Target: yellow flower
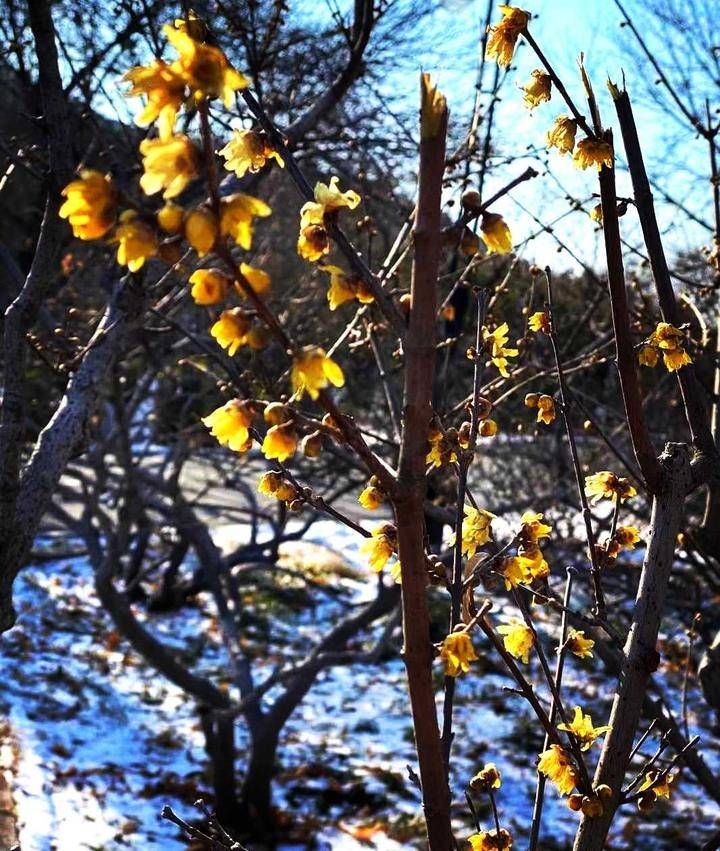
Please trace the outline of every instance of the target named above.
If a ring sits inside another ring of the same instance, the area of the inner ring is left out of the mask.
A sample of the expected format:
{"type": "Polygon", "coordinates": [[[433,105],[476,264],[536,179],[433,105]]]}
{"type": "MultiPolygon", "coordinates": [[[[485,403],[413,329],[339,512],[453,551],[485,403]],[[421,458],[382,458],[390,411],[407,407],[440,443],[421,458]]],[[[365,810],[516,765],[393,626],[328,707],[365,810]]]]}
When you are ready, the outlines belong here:
{"type": "Polygon", "coordinates": [[[75,237],[84,240],[98,239],[107,233],[115,222],[117,193],[110,177],[92,169],[83,169],[79,175],[79,179],[72,181],[63,189],[62,194],[66,199],[59,210],[59,216],[68,220],[75,237]]]}
{"type": "Polygon", "coordinates": [[[135,272],[143,266],[148,258],[156,255],[158,251],[158,244],[156,234],[150,226],[138,218],[135,211],[127,210],[120,215],[120,223],[117,227],[113,236],[113,241],[118,243],[117,261],[120,265],[127,266],[131,272],[135,272]]]}
{"type": "Polygon", "coordinates": [[[197,305],[212,305],[220,303],[226,298],[231,279],[219,269],[198,269],[188,278],[191,286],[191,296],[197,305]]]}
{"type": "Polygon", "coordinates": [[[334,265],[326,265],[318,267],[323,271],[330,273],[330,284],[327,294],[329,308],[332,312],[339,306],[348,301],[356,299],[363,304],[371,303],[374,299],[373,295],[359,277],[345,273],[343,269],[334,265]]]}
{"type": "Polygon", "coordinates": [[[583,751],[587,750],[591,747],[595,740],[611,729],[611,727],[607,725],[595,728],[592,723],[592,717],[588,714],[584,714],[580,706],[574,707],[574,716],[572,721],[568,724],[559,724],[557,729],[572,733],[578,741],[583,751]]]}
{"type": "Polygon", "coordinates": [[[512,60],[517,40],[521,32],[526,28],[531,16],[528,12],[506,4],[499,4],[503,17],[499,23],[488,28],[489,36],[487,42],[485,55],[488,60],[495,57],[499,66],[508,66],[512,60]]]}
{"type": "Polygon", "coordinates": [[[297,247],[297,251],[302,257],[311,261],[316,261],[329,252],[330,245],[327,230],[327,220],[342,208],[354,209],[360,202],[360,196],[352,190],[342,192],[338,186],[338,178],[334,175],[327,185],[320,182],[316,183],[313,201],[306,202],[301,209],[300,232],[297,247]]]}
{"type": "Polygon", "coordinates": [[[541,103],[550,101],[552,85],[551,77],[544,71],[537,69],[532,71],[530,80],[522,88],[525,93],[523,99],[530,109],[537,107],[541,103]]]}
{"type": "Polygon", "coordinates": [[[634,549],[636,544],[641,540],[638,527],[630,526],[619,526],[616,530],[613,536],[606,542],[606,548],[608,556],[615,559],[622,549],[634,549]]]}
{"type": "Polygon", "coordinates": [[[222,312],[219,318],[211,327],[210,334],[222,348],[226,349],[230,356],[234,356],[239,347],[247,343],[247,335],[251,326],[250,320],[242,308],[236,307],[222,312]]]}
{"type": "Polygon", "coordinates": [[[184,217],[185,215],[182,207],[171,202],[167,202],[157,213],[157,218],[158,224],[162,230],[168,233],[175,234],[180,233],[183,228],[184,217]]]}
{"type": "Polygon", "coordinates": [[[215,437],[221,445],[226,445],[234,451],[245,452],[250,448],[252,441],[249,431],[252,421],[252,410],[246,401],[234,399],[214,411],[202,419],[203,424],[210,429],[211,435],[215,437]]]}
{"type": "Polygon", "coordinates": [[[291,380],[294,392],[300,397],[306,391],[312,399],[317,399],[321,390],[331,384],[338,388],[344,385],[344,376],[340,367],[335,361],[328,357],[323,349],[318,347],[307,347],[295,358],[291,371],[291,380]]]}
{"type": "Polygon", "coordinates": [[[591,166],[595,166],[599,172],[603,165],[611,169],[613,165],[613,151],[611,146],[606,142],[587,137],[578,142],[573,159],[577,166],[584,170],[591,166]]]}
{"type": "Polygon", "coordinates": [[[532,332],[542,332],[549,335],[551,330],[549,315],[544,311],[539,311],[534,313],[529,317],[528,326],[532,332]]]}
{"type": "Polygon", "coordinates": [[[550,748],[539,755],[538,771],[546,776],[549,780],[555,784],[561,795],[569,794],[577,783],[577,772],[568,755],[560,745],[552,744],[550,748]]]}
{"type": "MultiPolygon", "coordinates": [[[[270,287],[270,278],[268,274],[262,270],[251,266],[243,262],[240,267],[241,274],[245,280],[251,287],[254,292],[259,295],[265,292],[270,287]]],[[[244,295],[242,288],[239,288],[239,294],[244,295]]]]}
{"type": "Polygon", "coordinates": [[[342,208],[355,209],[359,204],[361,200],[360,196],[351,189],[343,192],[339,189],[337,176],[333,176],[328,184],[317,182],[314,189],[314,201],[306,202],[301,209],[301,219],[305,219],[309,222],[321,222],[325,215],[336,211],[342,208]]]}
{"type": "Polygon", "coordinates": [[[203,257],[212,250],[218,235],[218,222],[212,212],[207,207],[199,207],[186,214],[184,226],[184,234],[186,239],[196,251],[199,257],[203,257]]]}
{"type": "Polygon", "coordinates": [[[513,844],[512,835],[505,828],[500,828],[499,833],[497,827],[487,831],[483,830],[468,837],[468,841],[472,851],[505,851],[512,848],[513,844]]]}
{"type": "Polygon", "coordinates": [[[266,406],[263,413],[264,420],[270,425],[277,425],[281,423],[287,422],[292,419],[292,415],[289,409],[283,404],[279,402],[272,402],[266,406]]]}
{"type": "Polygon", "coordinates": [[[359,547],[361,553],[368,556],[368,561],[372,570],[378,573],[382,571],[388,561],[395,552],[397,544],[397,532],[395,526],[388,523],[384,523],[374,528],[371,537],[365,539],[359,547]]]}
{"type": "Polygon", "coordinates": [[[160,139],[167,140],[172,136],[177,113],[185,98],[185,79],[175,64],[170,65],[160,59],[156,59],[148,66],[140,66],[133,68],[124,75],[123,79],[131,83],[131,87],[125,96],[146,96],[146,104],[143,110],[135,119],[136,124],[143,127],[157,121],[160,139]]]}
{"type": "Polygon", "coordinates": [[[585,637],[584,631],[579,631],[571,628],[568,633],[566,640],[566,646],[573,654],[579,658],[593,658],[592,649],[595,643],[594,640],[585,637]]]}
{"type": "Polygon", "coordinates": [[[281,501],[290,502],[298,497],[298,493],[295,487],[290,482],[282,481],[278,487],[274,494],[275,498],[281,501]]]}
{"type": "Polygon", "coordinates": [[[692,360],[683,347],[685,336],[683,331],[668,323],[660,322],[648,340],[649,344],[662,350],[664,363],[669,372],[677,371],[687,364],[692,363],[692,360]]]}
{"type": "Polygon", "coordinates": [[[532,577],[529,571],[528,566],[525,560],[518,556],[510,556],[504,558],[501,563],[500,571],[504,577],[507,591],[522,584],[528,584],[532,581],[532,577]]]}
{"type": "Polygon", "coordinates": [[[621,502],[636,495],[637,491],[629,482],[627,478],[620,477],[609,471],[602,471],[585,477],[585,491],[588,496],[593,498],[593,504],[602,499],[619,499],[621,502]]]}
{"type": "Polygon", "coordinates": [[[267,217],[272,213],[271,209],[264,201],[241,193],[237,193],[221,199],[220,216],[220,232],[224,235],[230,235],[238,245],[247,250],[251,248],[253,229],[253,217],[267,217]]]}
{"type": "Polygon", "coordinates": [[[196,148],[186,135],[173,135],[166,139],[146,139],[140,142],[139,149],[142,156],[144,172],[140,179],[140,186],[147,195],[152,195],[164,188],[163,197],[167,199],[174,198],[182,192],[191,180],[196,177],[198,169],[198,157],[196,148]]]}
{"type": "Polygon", "coordinates": [[[537,422],[541,422],[547,425],[551,424],[555,419],[556,414],[554,402],[552,397],[547,395],[542,395],[538,398],[537,405],[538,410],[537,417],[537,422]]]}
{"type": "Polygon", "coordinates": [[[509,348],[506,346],[509,336],[509,327],[507,323],[504,323],[497,328],[493,332],[489,332],[485,327],[483,330],[483,338],[485,345],[490,347],[491,361],[498,369],[500,373],[503,377],[509,377],[509,373],[507,369],[508,363],[507,358],[517,356],[519,352],[517,348],[509,348]]]}
{"type": "Polygon", "coordinates": [[[292,456],[296,451],[298,443],[298,437],[292,421],[272,426],[267,432],[262,444],[261,450],[267,459],[271,459],[275,458],[281,462],[292,456]]]}
{"type": "Polygon", "coordinates": [[[670,787],[675,781],[677,775],[667,772],[663,774],[653,770],[646,773],[645,778],[638,790],[639,792],[652,791],[656,797],[664,797],[669,799],[671,790],[670,787]]]}
{"type": "Polygon", "coordinates": [[[474,792],[486,792],[493,789],[497,789],[501,787],[501,776],[499,771],[494,763],[486,763],[478,773],[473,776],[468,785],[474,792]]]}
{"type": "Polygon", "coordinates": [[[575,144],[575,140],[577,129],[577,121],[569,116],[559,116],[555,121],[553,125],[546,135],[546,140],[549,147],[556,147],[561,154],[573,151],[575,144]]]}
{"type": "Polygon", "coordinates": [[[541,513],[531,512],[527,511],[521,516],[521,534],[523,541],[527,544],[537,544],[538,541],[549,536],[553,528],[542,521],[544,515],[541,513]]]}
{"type": "Polygon", "coordinates": [[[523,560],[525,568],[531,577],[531,581],[544,579],[548,576],[550,571],[549,566],[540,549],[537,545],[532,544],[524,547],[521,546],[518,551],[519,557],[523,560]]]}
{"type": "Polygon", "coordinates": [[[456,677],[461,673],[467,673],[471,662],[478,659],[471,639],[467,632],[463,631],[449,633],[443,641],[440,652],[440,657],[443,663],[446,676],[456,677]]]}
{"type": "Polygon", "coordinates": [[[262,494],[269,496],[274,496],[281,484],[282,478],[280,474],[274,471],[270,471],[263,474],[258,481],[257,490],[262,494]]]}
{"type": "Polygon", "coordinates": [[[496,435],[498,431],[498,427],[496,422],[491,419],[487,419],[480,424],[478,432],[481,437],[492,437],[496,435]]]}
{"type": "Polygon", "coordinates": [[[639,364],[653,368],[657,365],[658,359],[658,350],[654,347],[649,345],[645,345],[639,350],[638,359],[639,364]]]}
{"type": "Polygon", "coordinates": [[[361,506],[368,510],[377,510],[384,501],[384,494],[379,488],[369,483],[360,494],[358,498],[358,501],[361,506]]]}
{"type": "Polygon", "coordinates": [[[513,247],[512,236],[509,228],[502,216],[491,213],[484,213],[482,217],[480,229],[480,235],[490,253],[506,254],[511,252],[513,247]]]}
{"type": "Polygon", "coordinates": [[[602,208],[601,204],[596,204],[591,210],[589,214],[590,218],[597,223],[601,225],[603,221],[603,217],[602,208]]]}
{"type": "Polygon", "coordinates": [[[535,639],[533,630],[524,623],[515,619],[511,624],[501,625],[498,628],[498,632],[504,636],[503,643],[506,650],[509,654],[527,664],[529,660],[530,651],[534,645],[535,639]]]}
{"type": "Polygon", "coordinates": [[[218,152],[226,159],[225,166],[226,170],[234,172],[239,179],[248,172],[255,173],[262,169],[269,159],[274,159],[280,167],[284,167],[284,162],[280,155],[270,146],[265,133],[254,130],[235,130],[229,142],[218,152]]]}
{"type": "Polygon", "coordinates": [[[167,24],[162,30],[179,55],[179,60],[174,64],[183,75],[195,100],[199,101],[205,98],[221,98],[228,109],[233,105],[234,92],[246,88],[248,84],[247,79],[230,65],[224,54],[219,48],[196,41],[184,28],[179,29],[167,24]]]}
{"type": "Polygon", "coordinates": [[[318,260],[325,255],[329,253],[330,247],[330,242],[328,234],[326,230],[322,225],[311,224],[302,227],[299,236],[297,244],[297,251],[300,256],[309,261],[313,262],[318,260]]]}
{"type": "Polygon", "coordinates": [[[457,454],[454,446],[451,440],[439,429],[431,428],[428,437],[429,448],[426,457],[426,463],[431,465],[432,468],[439,468],[457,461],[457,454]]]}
{"type": "Polygon", "coordinates": [[[492,534],[492,521],[496,516],[483,509],[479,509],[466,505],[464,509],[464,517],[462,525],[462,554],[468,557],[474,556],[478,548],[490,541],[492,534]]]}

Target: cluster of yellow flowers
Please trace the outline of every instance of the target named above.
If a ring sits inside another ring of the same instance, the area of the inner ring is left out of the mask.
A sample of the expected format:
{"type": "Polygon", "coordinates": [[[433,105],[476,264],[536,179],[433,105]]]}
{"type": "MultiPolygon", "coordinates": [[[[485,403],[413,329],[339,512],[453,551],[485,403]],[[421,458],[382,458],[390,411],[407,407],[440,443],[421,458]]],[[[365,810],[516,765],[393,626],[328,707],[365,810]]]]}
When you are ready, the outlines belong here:
{"type": "MultiPolygon", "coordinates": [[[[469,450],[471,434],[471,425],[470,421],[464,421],[459,428],[451,427],[444,430],[436,424],[431,425],[428,435],[428,450],[426,456],[426,462],[432,468],[438,468],[455,463],[458,459],[458,454],[461,449],[469,450]]],[[[481,420],[477,430],[477,435],[482,438],[493,437],[498,433],[497,423],[489,417],[492,406],[488,403],[480,413],[481,420]]]]}
{"type": "Polygon", "coordinates": [[[673,372],[679,371],[683,366],[692,363],[692,359],[684,348],[685,335],[683,331],[668,323],[660,322],[654,331],[641,347],[638,356],[639,364],[654,368],[658,362],[659,353],[662,353],[664,365],[668,371],[673,372]]]}
{"type": "Polygon", "coordinates": [[[514,588],[521,584],[530,586],[533,582],[544,580],[549,574],[549,566],[540,548],[540,541],[544,538],[549,537],[552,527],[542,522],[543,518],[542,514],[531,512],[525,512],[521,518],[521,527],[516,537],[518,542],[516,555],[506,557],[502,560],[500,570],[504,578],[507,590],[514,588]]]}
{"type": "Polygon", "coordinates": [[[555,420],[556,416],[555,403],[553,397],[546,394],[529,393],[525,395],[524,403],[526,407],[537,409],[537,422],[549,425],[555,420]]]}
{"type": "MultiPolygon", "coordinates": [[[[397,552],[397,531],[394,525],[390,523],[382,523],[373,529],[371,535],[360,546],[359,551],[367,556],[371,569],[378,573],[382,572],[388,562],[397,552]]],[[[391,567],[390,573],[392,578],[399,583],[401,574],[400,563],[396,561],[391,567]]]]}
{"type": "MultiPolygon", "coordinates": [[[[611,168],[613,164],[613,153],[611,145],[602,139],[589,136],[575,144],[578,121],[571,116],[558,116],[546,136],[548,146],[557,148],[561,154],[575,152],[573,158],[576,165],[583,170],[593,165],[599,170],[604,166],[611,168]]],[[[525,32],[532,16],[529,12],[506,4],[500,4],[502,18],[500,22],[489,27],[489,35],[486,47],[486,58],[496,58],[499,65],[507,67],[511,63],[519,36],[525,32]]],[[[529,80],[522,88],[524,95],[523,100],[529,108],[533,109],[542,103],[550,101],[552,96],[552,78],[550,74],[540,69],[534,69],[529,80]]]]}

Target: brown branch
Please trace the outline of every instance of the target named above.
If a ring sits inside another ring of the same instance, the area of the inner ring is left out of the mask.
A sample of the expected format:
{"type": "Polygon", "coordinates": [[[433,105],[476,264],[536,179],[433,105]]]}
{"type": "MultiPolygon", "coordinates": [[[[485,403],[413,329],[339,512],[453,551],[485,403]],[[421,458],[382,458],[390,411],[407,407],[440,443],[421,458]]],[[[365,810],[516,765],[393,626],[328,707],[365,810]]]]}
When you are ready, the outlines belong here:
{"type": "MultiPolygon", "coordinates": [[[[616,360],[628,426],[635,456],[648,488],[653,494],[658,486],[660,471],[645,419],[637,372],[636,361],[631,335],[617,205],[614,168],[603,166],[599,175],[604,237],[607,264],[608,284],[616,346],[616,360]]],[[[605,140],[612,146],[612,131],[606,131],[605,140]]]]}
{"type": "MultiPolygon", "coordinates": [[[[630,99],[626,90],[620,91],[613,84],[609,84],[621,129],[629,169],[633,185],[635,205],[640,221],[654,279],[661,313],[664,321],[677,327],[681,322],[654,207],[652,193],[645,167],[630,99]]],[[[693,444],[701,451],[711,455],[716,453],[709,426],[707,407],[693,364],[688,364],[676,372],[693,444]]]]}
{"type": "Polygon", "coordinates": [[[658,663],[656,645],[675,551],[676,537],[681,527],[684,511],[684,500],[692,484],[690,454],[687,447],[681,444],[669,444],[660,459],[662,478],[653,500],[648,546],[643,564],[632,621],[624,649],[624,661],[609,721],[611,728],[604,741],[593,785],[607,784],[612,790],[612,797],[604,803],[604,814],[594,818],[584,817],[575,838],[574,851],[601,851],[618,805],[649,683],[658,663]]]}
{"type": "Polygon", "coordinates": [[[430,851],[450,851],[453,847],[450,819],[450,796],[437,717],[431,665],[433,657],[429,623],[423,504],[426,488],[426,464],[427,438],[432,412],[431,404],[435,361],[435,323],[437,280],[441,248],[441,198],[447,124],[447,111],[444,100],[431,89],[428,80],[422,77],[421,136],[418,199],[414,228],[415,253],[412,272],[410,317],[405,343],[404,421],[399,464],[398,491],[394,503],[398,532],[399,555],[402,568],[402,586],[404,657],[407,672],[429,845],[430,851]]]}

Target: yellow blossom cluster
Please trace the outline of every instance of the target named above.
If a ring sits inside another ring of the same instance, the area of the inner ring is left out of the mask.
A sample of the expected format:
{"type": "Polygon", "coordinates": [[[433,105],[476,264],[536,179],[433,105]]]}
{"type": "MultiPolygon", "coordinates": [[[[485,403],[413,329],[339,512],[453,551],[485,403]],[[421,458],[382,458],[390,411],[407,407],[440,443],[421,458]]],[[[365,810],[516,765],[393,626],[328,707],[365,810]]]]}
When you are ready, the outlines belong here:
{"type": "Polygon", "coordinates": [[[552,530],[550,526],[543,522],[543,515],[535,512],[525,512],[521,518],[521,526],[517,536],[517,555],[505,557],[501,562],[500,571],[504,578],[507,590],[521,585],[530,585],[534,582],[545,579],[549,574],[550,568],[542,553],[540,546],[540,541],[548,536],[552,530]]]}
{"type": "Polygon", "coordinates": [[[293,484],[285,480],[281,473],[274,471],[270,471],[263,474],[258,481],[257,489],[262,494],[269,497],[273,497],[282,502],[289,503],[298,498],[298,494],[297,490],[293,484]]]}
{"type": "Polygon", "coordinates": [[[500,325],[491,332],[487,328],[483,328],[483,339],[486,349],[489,353],[492,364],[496,366],[502,376],[506,378],[509,378],[508,365],[508,358],[518,357],[519,352],[517,348],[509,347],[507,345],[509,338],[509,327],[507,322],[500,325]]]}
{"type": "Polygon", "coordinates": [[[372,511],[377,510],[383,503],[385,499],[385,495],[379,484],[377,477],[372,476],[368,483],[358,497],[359,504],[366,509],[372,511]]]}
{"type": "Polygon", "coordinates": [[[518,38],[529,22],[531,16],[528,12],[508,4],[500,4],[502,18],[500,22],[489,27],[485,55],[487,59],[495,58],[500,66],[509,67],[513,57],[518,38]]]}
{"type": "Polygon", "coordinates": [[[490,541],[492,537],[492,521],[496,516],[485,510],[466,505],[464,509],[464,516],[462,524],[462,539],[461,546],[462,554],[467,557],[473,557],[478,549],[490,541]]]}
{"type": "Polygon", "coordinates": [[[537,422],[549,425],[555,420],[556,416],[555,403],[553,397],[546,394],[529,393],[525,395],[524,403],[526,407],[537,409],[537,422]]]}
{"type": "Polygon", "coordinates": [[[500,625],[496,630],[502,635],[504,635],[503,643],[506,650],[513,657],[519,659],[526,664],[529,662],[529,658],[530,652],[535,643],[535,634],[532,628],[522,621],[514,618],[510,623],[500,625]]]}
{"type": "Polygon", "coordinates": [[[685,335],[683,331],[668,323],[660,322],[647,340],[640,349],[638,356],[639,364],[653,368],[658,364],[659,353],[662,354],[665,367],[669,372],[676,372],[686,365],[692,363],[692,359],[684,348],[685,335]]]}
{"type": "Polygon", "coordinates": [[[314,190],[314,200],[306,202],[301,209],[300,232],[297,247],[299,255],[313,263],[330,252],[330,240],[327,228],[334,220],[338,211],[344,208],[355,209],[360,203],[360,196],[352,190],[341,191],[338,185],[339,177],[333,176],[328,185],[318,181],[314,190]]]}
{"type": "Polygon", "coordinates": [[[549,748],[540,754],[537,769],[551,781],[562,795],[568,795],[577,784],[578,778],[577,770],[570,757],[560,744],[552,744],[549,748]]]}

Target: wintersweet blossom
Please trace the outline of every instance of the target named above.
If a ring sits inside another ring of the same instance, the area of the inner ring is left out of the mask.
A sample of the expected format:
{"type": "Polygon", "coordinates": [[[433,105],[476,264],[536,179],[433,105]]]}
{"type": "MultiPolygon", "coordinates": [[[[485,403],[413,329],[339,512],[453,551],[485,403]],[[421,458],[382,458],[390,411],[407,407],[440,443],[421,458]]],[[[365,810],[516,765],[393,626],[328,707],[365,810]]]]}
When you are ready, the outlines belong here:
{"type": "Polygon", "coordinates": [[[530,652],[535,642],[535,635],[532,629],[523,622],[518,620],[514,620],[508,624],[500,625],[496,630],[502,635],[504,635],[503,643],[505,648],[509,654],[527,664],[529,661],[530,652]]]}
{"type": "Polygon", "coordinates": [[[194,271],[188,280],[191,287],[191,295],[195,303],[199,305],[213,305],[222,302],[226,297],[231,281],[230,277],[218,269],[211,268],[207,269],[202,268],[194,271]]]}
{"type": "Polygon", "coordinates": [[[500,9],[503,16],[500,22],[488,28],[489,37],[487,41],[485,55],[487,59],[495,58],[500,66],[508,67],[512,60],[519,35],[526,28],[531,16],[528,12],[508,4],[500,4],[500,9]]]}
{"type": "Polygon", "coordinates": [[[184,78],[190,90],[192,98],[197,102],[210,98],[221,98],[227,108],[233,107],[234,93],[247,87],[248,80],[231,66],[222,50],[214,46],[203,43],[193,37],[186,26],[164,25],[163,33],[179,55],[177,62],[172,64],[184,78]]]}
{"type": "Polygon", "coordinates": [[[110,176],[93,169],[84,169],[80,171],[78,179],[72,181],[61,191],[65,199],[59,210],[60,217],[68,220],[75,237],[84,240],[98,239],[106,234],[114,225],[116,218],[117,193],[110,176]]]}
{"type": "Polygon", "coordinates": [[[133,67],[122,78],[132,85],[126,96],[143,96],[146,100],[145,108],[135,117],[135,123],[139,126],[144,127],[156,122],[160,139],[167,140],[172,136],[177,114],[185,98],[186,83],[185,78],[176,64],[169,64],[161,59],[155,59],[150,65],[133,67]]]}
{"type": "Polygon", "coordinates": [[[158,243],[155,231],[132,210],[126,210],[121,214],[119,223],[113,235],[112,241],[118,243],[117,260],[120,265],[127,266],[131,272],[139,271],[148,259],[158,254],[158,243]]]}
{"type": "Polygon", "coordinates": [[[576,785],[578,780],[577,771],[568,755],[560,745],[552,744],[550,748],[540,754],[537,768],[539,772],[545,775],[556,787],[562,795],[569,794],[576,785]]]}
{"type": "Polygon", "coordinates": [[[220,199],[220,219],[219,226],[221,234],[230,236],[239,246],[246,250],[251,248],[252,242],[254,217],[268,217],[273,211],[265,202],[252,196],[241,193],[236,193],[220,199]]]}
{"type": "Polygon", "coordinates": [[[588,714],[584,714],[580,706],[574,707],[574,716],[571,722],[567,724],[559,724],[557,729],[572,733],[572,734],[578,741],[583,751],[587,750],[591,747],[595,740],[611,729],[609,725],[594,727],[592,723],[592,717],[588,714]]]}
{"type": "Polygon", "coordinates": [[[218,153],[225,159],[225,168],[229,171],[233,171],[239,179],[247,173],[255,173],[262,169],[270,159],[274,159],[280,167],[284,167],[284,161],[278,152],[270,145],[266,134],[256,130],[234,130],[231,139],[218,153]]]}
{"type": "Polygon", "coordinates": [[[197,150],[192,142],[187,136],[180,134],[165,138],[145,139],[140,142],[139,151],[142,156],[143,174],[140,179],[140,185],[146,195],[153,195],[163,190],[163,198],[167,199],[174,198],[182,192],[191,180],[197,176],[199,160],[197,150]]]}
{"type": "Polygon", "coordinates": [[[248,402],[238,399],[232,399],[202,419],[203,424],[210,429],[211,435],[215,437],[221,445],[225,445],[234,451],[245,452],[250,448],[252,441],[249,431],[252,421],[252,410],[248,402]]]}
{"type": "Polygon", "coordinates": [[[456,631],[448,634],[443,641],[440,650],[440,657],[443,663],[445,675],[455,677],[462,673],[467,673],[470,667],[470,663],[478,659],[470,635],[465,631],[456,631]]]}
{"type": "Polygon", "coordinates": [[[572,152],[575,146],[575,142],[577,129],[577,121],[569,116],[560,116],[555,119],[554,123],[546,135],[546,139],[548,147],[554,147],[562,154],[572,152]]]}
{"type": "Polygon", "coordinates": [[[375,527],[372,531],[371,536],[367,538],[360,544],[359,551],[368,557],[368,561],[372,571],[381,572],[389,560],[396,551],[397,545],[397,531],[394,525],[386,522],[375,527]]]}
{"type": "Polygon", "coordinates": [[[294,392],[300,396],[307,392],[312,399],[317,399],[321,391],[330,384],[339,387],[344,385],[344,375],[339,365],[327,355],[323,348],[310,346],[306,348],[294,358],[291,373],[291,380],[294,392]]]}
{"type": "Polygon", "coordinates": [[[613,165],[613,151],[611,145],[604,141],[587,137],[578,142],[573,158],[576,165],[583,170],[593,166],[599,171],[604,166],[611,169],[613,165]]]}
{"type": "Polygon", "coordinates": [[[489,253],[506,254],[511,252],[513,247],[512,235],[509,227],[501,215],[492,213],[483,214],[480,226],[480,235],[487,248],[489,253]]]}
{"type": "Polygon", "coordinates": [[[602,471],[585,477],[585,491],[587,496],[592,498],[593,504],[602,499],[617,499],[622,502],[629,498],[634,497],[637,493],[636,489],[632,486],[627,478],[620,477],[610,471],[602,471]]]}

